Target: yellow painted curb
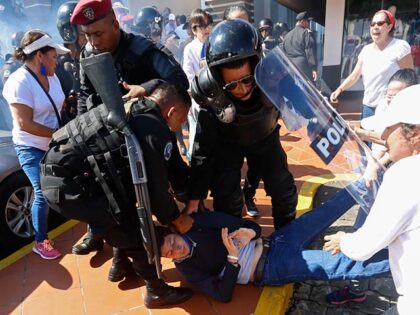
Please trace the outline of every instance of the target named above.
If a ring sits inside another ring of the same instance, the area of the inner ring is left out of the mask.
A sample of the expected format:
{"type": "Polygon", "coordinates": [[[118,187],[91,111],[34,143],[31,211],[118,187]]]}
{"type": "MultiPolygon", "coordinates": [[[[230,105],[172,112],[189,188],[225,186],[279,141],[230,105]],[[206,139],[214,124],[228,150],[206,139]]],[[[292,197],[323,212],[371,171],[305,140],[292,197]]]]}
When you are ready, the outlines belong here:
{"type": "MultiPolygon", "coordinates": [[[[289,302],[293,293],[293,284],[288,284],[286,285],[277,287],[269,286],[264,287],[259,299],[254,315],[284,315],[289,306],[289,302]]],[[[354,174],[340,174],[334,175],[329,174],[325,175],[322,175],[310,178],[303,183],[299,192],[297,208],[297,217],[312,209],[313,203],[313,199],[317,191],[320,186],[332,181],[344,181],[348,182],[356,180],[357,176],[354,174]]]]}
{"type": "MultiPolygon", "coordinates": [[[[9,266],[17,261],[32,251],[32,247],[34,246],[34,242],[31,243],[23,247],[7,257],[1,260],[0,261],[0,270],[1,270],[9,266]]],[[[69,220],[48,233],[48,235],[49,239],[53,239],[68,230],[80,222],[76,220],[69,220]]]]}

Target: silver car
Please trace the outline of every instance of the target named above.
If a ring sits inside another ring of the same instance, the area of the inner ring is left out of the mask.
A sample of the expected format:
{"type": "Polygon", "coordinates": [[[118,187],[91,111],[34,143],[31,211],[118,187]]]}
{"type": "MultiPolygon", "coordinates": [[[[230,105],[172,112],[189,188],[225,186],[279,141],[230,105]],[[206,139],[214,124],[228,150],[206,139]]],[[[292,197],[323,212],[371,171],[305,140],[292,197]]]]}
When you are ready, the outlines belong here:
{"type": "Polygon", "coordinates": [[[11,128],[12,130],[12,119],[8,105],[2,97],[0,97],[0,258],[4,257],[20,247],[24,244],[29,242],[34,233],[31,221],[31,207],[34,196],[32,187],[27,177],[21,169],[13,146],[11,128]]]}

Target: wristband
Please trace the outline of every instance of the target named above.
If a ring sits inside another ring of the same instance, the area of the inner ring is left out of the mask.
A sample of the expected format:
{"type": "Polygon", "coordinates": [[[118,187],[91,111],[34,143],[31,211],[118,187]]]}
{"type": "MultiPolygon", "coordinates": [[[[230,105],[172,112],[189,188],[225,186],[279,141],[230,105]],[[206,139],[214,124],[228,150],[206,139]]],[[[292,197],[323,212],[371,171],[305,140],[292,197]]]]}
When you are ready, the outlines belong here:
{"type": "Polygon", "coordinates": [[[227,258],[230,259],[237,261],[238,261],[238,257],[236,256],[231,255],[227,255],[227,258]]]}

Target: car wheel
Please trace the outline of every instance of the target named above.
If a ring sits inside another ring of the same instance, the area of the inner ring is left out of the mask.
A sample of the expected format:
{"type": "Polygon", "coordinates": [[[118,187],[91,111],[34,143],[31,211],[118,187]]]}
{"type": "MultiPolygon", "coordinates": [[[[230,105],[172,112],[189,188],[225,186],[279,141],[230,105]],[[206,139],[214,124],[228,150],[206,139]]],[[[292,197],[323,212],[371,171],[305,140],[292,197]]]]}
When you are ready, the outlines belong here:
{"type": "Polygon", "coordinates": [[[34,234],[31,217],[31,208],[34,197],[33,189],[28,179],[22,170],[10,176],[0,184],[0,247],[7,252],[20,248],[24,243],[28,243],[34,234]]]}

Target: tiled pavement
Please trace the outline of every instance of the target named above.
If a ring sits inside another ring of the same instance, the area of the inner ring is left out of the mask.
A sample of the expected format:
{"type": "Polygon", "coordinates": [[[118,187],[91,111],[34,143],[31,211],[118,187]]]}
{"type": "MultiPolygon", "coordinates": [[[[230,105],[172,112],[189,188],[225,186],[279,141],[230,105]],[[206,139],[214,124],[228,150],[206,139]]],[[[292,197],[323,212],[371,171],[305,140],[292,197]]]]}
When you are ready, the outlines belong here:
{"type": "MultiPolygon", "coordinates": [[[[107,282],[107,274],[110,266],[111,249],[106,245],[103,252],[82,256],[71,255],[71,246],[82,239],[86,230],[86,226],[80,223],[63,233],[54,240],[57,247],[63,252],[63,257],[54,261],[44,261],[32,252],[8,267],[0,271],[0,314],[19,314],[30,315],[43,314],[178,314],[253,314],[263,289],[250,285],[238,285],[231,303],[223,304],[206,297],[196,292],[192,299],[174,308],[150,311],[144,307],[142,297],[145,291],[143,284],[140,279],[128,279],[118,283],[107,282]]],[[[288,160],[291,170],[295,177],[299,189],[308,178],[319,175],[328,173],[321,162],[307,146],[301,145],[303,141],[298,134],[290,134],[283,127],[281,133],[283,146],[288,155],[288,160]]],[[[262,216],[257,220],[263,227],[263,234],[268,235],[272,230],[272,221],[270,213],[270,199],[266,197],[261,185],[257,192],[257,203],[262,211],[262,216]]],[[[187,285],[176,271],[172,263],[168,260],[163,260],[164,273],[169,283],[173,285],[187,285]]],[[[353,107],[356,102],[351,101],[340,105],[339,109],[346,111],[346,119],[354,119],[358,117],[357,113],[360,109],[353,107]]]]}

